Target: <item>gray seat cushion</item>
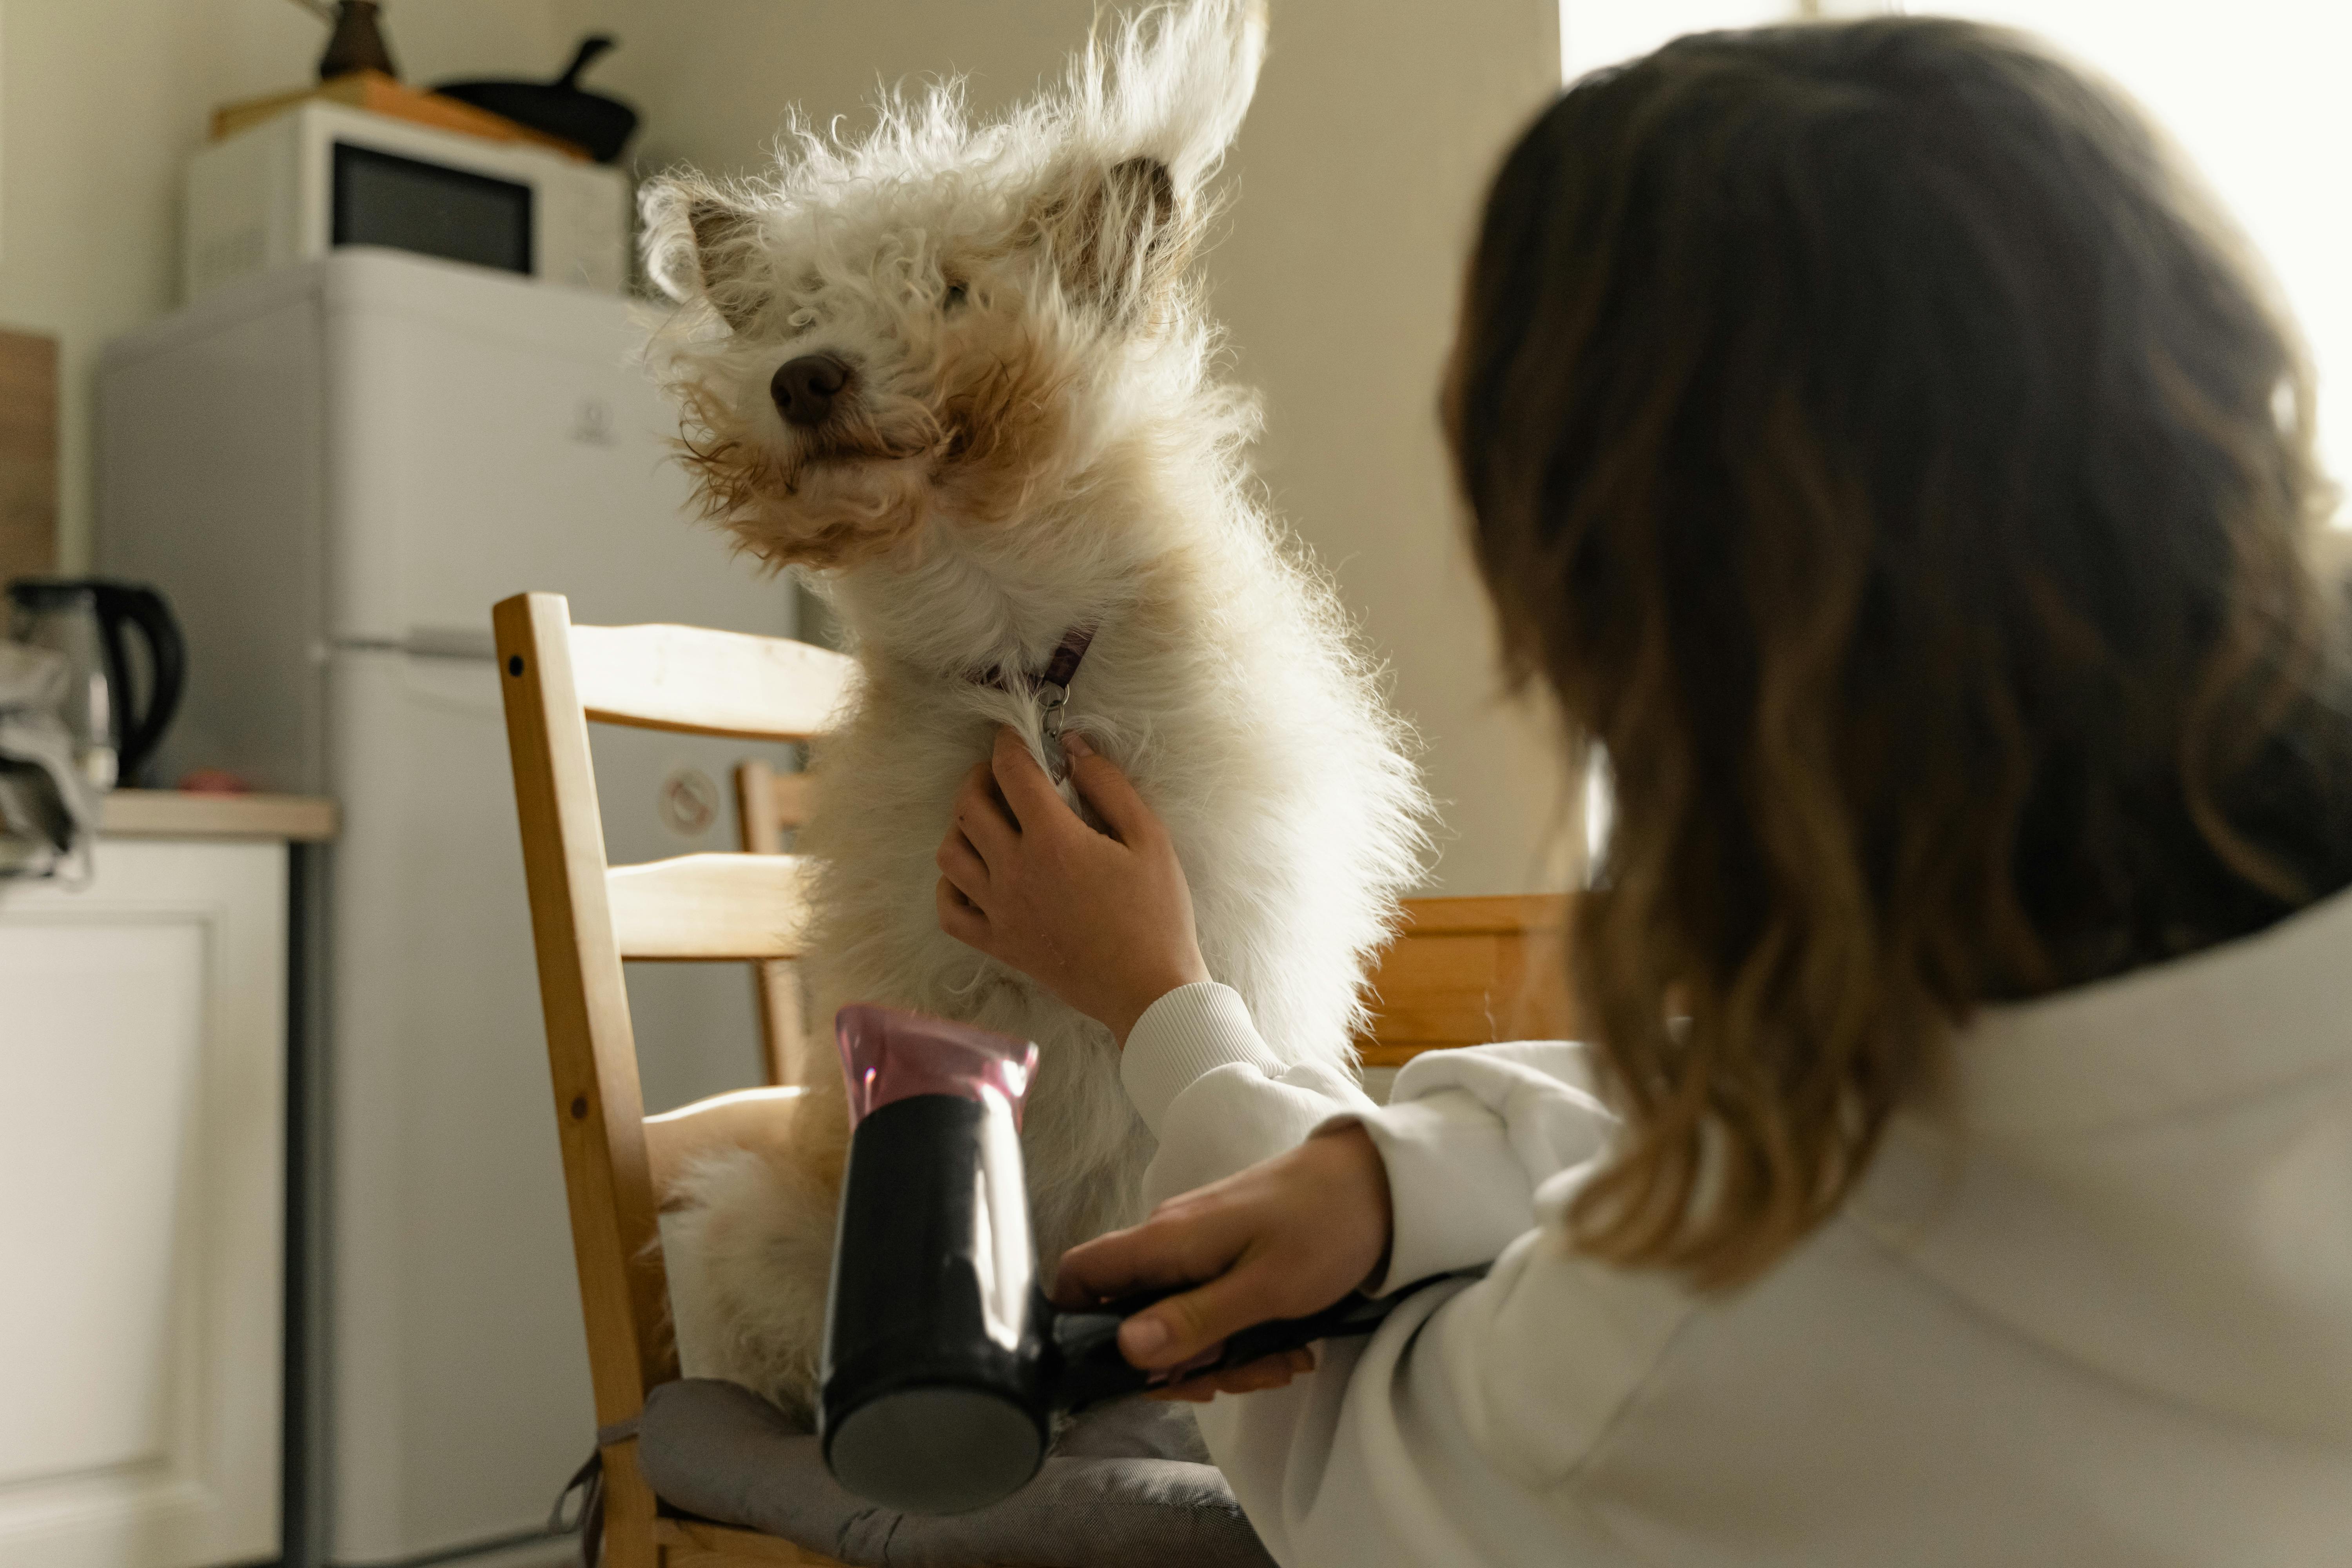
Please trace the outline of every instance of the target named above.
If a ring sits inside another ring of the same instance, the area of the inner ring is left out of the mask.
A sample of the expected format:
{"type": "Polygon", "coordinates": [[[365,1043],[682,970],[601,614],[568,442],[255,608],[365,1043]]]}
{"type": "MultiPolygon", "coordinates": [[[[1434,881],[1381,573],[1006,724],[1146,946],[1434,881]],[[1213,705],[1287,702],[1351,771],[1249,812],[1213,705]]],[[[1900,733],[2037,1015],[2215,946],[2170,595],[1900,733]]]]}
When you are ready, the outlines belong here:
{"type": "Polygon", "coordinates": [[[1201,1444],[1189,1410],[1140,1400],[1104,1406],[1064,1431],[1036,1479],[1012,1498],[970,1513],[941,1517],[903,1514],[866,1502],[843,1490],[825,1469],[815,1437],[796,1428],[782,1412],[740,1384],[688,1378],[652,1389],[639,1426],[639,1460],[653,1489],[670,1506],[712,1521],[754,1529],[864,1568],[968,1568],[979,1563],[1032,1568],[1269,1568],[1272,1563],[1201,1444]]]}

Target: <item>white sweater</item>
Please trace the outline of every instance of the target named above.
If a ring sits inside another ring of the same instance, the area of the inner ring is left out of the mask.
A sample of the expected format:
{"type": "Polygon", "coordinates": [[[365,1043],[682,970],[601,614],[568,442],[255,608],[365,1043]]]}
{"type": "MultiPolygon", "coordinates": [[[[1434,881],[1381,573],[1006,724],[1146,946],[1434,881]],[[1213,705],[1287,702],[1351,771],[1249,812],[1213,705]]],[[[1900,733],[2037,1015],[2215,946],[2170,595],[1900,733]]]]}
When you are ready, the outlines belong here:
{"type": "Polygon", "coordinates": [[[1850,1205],[1759,1283],[1721,1297],[1575,1258],[1562,1244],[1561,1208],[1611,1131],[1577,1045],[1532,1041],[1425,1055],[1402,1070],[1386,1110],[1325,1068],[1286,1065],[1225,987],[1203,983],[1164,996],[1133,1029],[1122,1068],[1129,1094],[1161,1142],[1146,1189],[1154,1202],[1282,1151],[1335,1116],[1361,1120],[1386,1159],[1396,1217],[1388,1284],[1494,1259],[1489,1278],[1411,1297],[1370,1339],[1326,1344],[1319,1371],[1283,1390],[1217,1400],[1202,1415],[1209,1445],[1271,1551],[1283,1564],[1800,1565],[2301,1568],[2352,1563],[2352,895],[2340,895],[2249,940],[2031,1004],[1989,1009],[1955,1046],[1951,1089],[1938,1104],[1905,1112],[1850,1205]]]}

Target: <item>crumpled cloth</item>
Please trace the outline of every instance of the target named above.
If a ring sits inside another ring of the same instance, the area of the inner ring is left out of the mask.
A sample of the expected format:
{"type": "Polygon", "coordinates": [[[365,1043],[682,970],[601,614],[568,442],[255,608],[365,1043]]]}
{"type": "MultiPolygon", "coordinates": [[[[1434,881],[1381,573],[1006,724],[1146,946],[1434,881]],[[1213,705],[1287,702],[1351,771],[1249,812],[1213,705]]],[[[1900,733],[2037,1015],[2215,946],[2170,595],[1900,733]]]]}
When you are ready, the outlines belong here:
{"type": "Polygon", "coordinates": [[[797,1428],[781,1411],[743,1386],[714,1379],[684,1379],[651,1389],[638,1427],[639,1465],[655,1492],[672,1507],[719,1522],[755,1529],[860,1568],[968,1568],[976,1563],[1033,1568],[1273,1568],[1273,1562],[1242,1512],[1221,1472],[1210,1463],[1189,1410],[1139,1399],[1109,1405],[1082,1416],[1060,1436],[1038,1476],[1018,1493],[983,1509],[948,1517],[902,1514],[845,1493],[825,1468],[816,1437],[797,1428]]]}
{"type": "Polygon", "coordinates": [[[86,876],[100,815],[100,794],[76,764],[72,737],[62,717],[72,677],[69,660],[50,649],[0,640],[0,876],[50,876],[65,871],[86,876]]]}

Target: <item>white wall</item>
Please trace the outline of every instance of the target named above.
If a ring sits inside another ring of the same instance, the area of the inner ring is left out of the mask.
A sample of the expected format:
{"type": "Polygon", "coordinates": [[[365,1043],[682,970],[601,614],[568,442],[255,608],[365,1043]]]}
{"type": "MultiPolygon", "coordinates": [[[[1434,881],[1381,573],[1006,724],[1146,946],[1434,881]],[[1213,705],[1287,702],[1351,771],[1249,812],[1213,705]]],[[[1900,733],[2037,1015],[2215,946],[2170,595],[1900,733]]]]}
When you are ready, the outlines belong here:
{"type": "MultiPolygon", "coordinates": [[[[1270,423],[1257,459],[1282,511],[1318,552],[1394,670],[1396,700],[1426,741],[1425,767],[1447,824],[1438,886],[1450,894],[1511,892],[1558,885],[1563,870],[1547,853],[1571,810],[1549,736],[1532,718],[1496,701],[1487,613],[1463,552],[1433,409],[1475,202],[1504,144],[1558,86],[1557,0],[1274,0],[1272,55],[1229,174],[1240,183],[1228,236],[1207,261],[1217,311],[1231,327],[1242,377],[1265,393],[1270,423]]],[[[706,0],[688,10],[657,0],[573,0],[579,17],[624,39],[600,78],[648,113],[642,159],[651,167],[679,158],[719,171],[754,167],[790,103],[856,124],[877,80],[964,71],[977,108],[1000,106],[1030,92],[1087,34],[1091,0],[868,0],[865,5],[781,5],[770,0],[706,0]]]]}
{"type": "MultiPolygon", "coordinates": [[[[97,351],[108,340],[176,305],[180,174],[218,104],[299,88],[313,79],[326,28],[287,0],[0,0],[0,324],[60,338],[60,563],[66,571],[82,570],[89,557],[92,374],[97,351]]],[[[461,74],[553,74],[571,37],[568,0],[399,0],[386,8],[387,30],[404,75],[422,82],[461,74]]]]}
{"type": "Polygon", "coordinates": [[[1553,736],[1528,712],[1497,700],[1490,616],[1462,543],[1460,515],[1438,430],[1436,398],[1476,207],[1507,144],[1558,89],[1557,7],[1548,0],[1471,0],[1369,6],[1357,0],[1275,0],[1273,51],[1234,159],[1241,187],[1230,237],[1210,260],[1218,310],[1233,330],[1242,378],[1265,390],[1270,421],[1259,461],[1283,510],[1328,566],[1395,673],[1395,700],[1425,739],[1424,770],[1444,822],[1435,890],[1459,895],[1538,890],[1564,885],[1576,794],[1565,784],[1553,736]]]}

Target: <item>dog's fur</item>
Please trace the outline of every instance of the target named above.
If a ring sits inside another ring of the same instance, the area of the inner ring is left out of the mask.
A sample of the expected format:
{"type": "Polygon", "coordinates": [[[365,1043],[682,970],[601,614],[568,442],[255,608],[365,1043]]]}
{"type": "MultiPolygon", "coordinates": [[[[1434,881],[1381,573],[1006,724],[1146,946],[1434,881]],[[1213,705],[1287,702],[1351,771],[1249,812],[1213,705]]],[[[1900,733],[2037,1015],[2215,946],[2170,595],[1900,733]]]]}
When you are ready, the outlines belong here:
{"type": "MultiPolygon", "coordinates": [[[[747,186],[672,175],[647,193],[649,270],[685,306],[655,338],[652,363],[686,410],[683,445],[711,513],[763,562],[806,568],[852,633],[863,676],[854,715],[817,752],[815,815],[800,845],[818,864],[809,973],[818,1021],[855,999],[965,1018],[1041,1047],[1023,1139],[1041,1258],[1139,1216],[1139,1180],[1154,1145],[1123,1093],[1109,1034],[938,929],[933,858],[957,784],[1008,722],[1045,755],[1037,700],[975,682],[989,668],[1038,670],[1071,627],[1100,627],[1070,693],[1069,722],[1125,769],[1168,826],[1192,886],[1209,969],[1239,990],[1272,1047],[1293,1059],[1347,1060],[1363,969],[1419,860],[1423,795],[1332,595],[1257,502],[1241,452],[1256,429],[1254,400],[1220,381],[1191,268],[1213,211],[1206,187],[1250,100],[1263,48],[1262,8],[1236,0],[1149,11],[1076,58],[1063,91],[970,129],[954,86],[883,103],[879,129],[852,145],[795,127],[771,178],[747,186]],[[780,363],[815,351],[846,361],[852,383],[816,432],[785,425],[768,391],[780,363]]],[[[667,1227],[678,1337],[690,1371],[737,1379],[803,1413],[814,1392],[845,1126],[837,1079],[814,1076],[782,1153],[733,1153],[698,1167],[667,1227]]]]}

